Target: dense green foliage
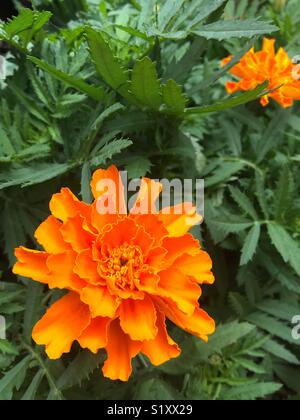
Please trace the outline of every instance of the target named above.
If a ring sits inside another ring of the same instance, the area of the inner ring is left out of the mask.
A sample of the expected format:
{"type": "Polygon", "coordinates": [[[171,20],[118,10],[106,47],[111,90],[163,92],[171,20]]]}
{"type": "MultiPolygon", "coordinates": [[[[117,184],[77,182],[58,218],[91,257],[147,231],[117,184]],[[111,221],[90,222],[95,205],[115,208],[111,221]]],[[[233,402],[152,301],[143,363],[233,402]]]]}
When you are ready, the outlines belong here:
{"type": "Polygon", "coordinates": [[[298,0],[279,1],[189,0],[34,0],[34,11],[20,8],[18,17],[0,25],[0,38],[10,47],[6,57],[6,79],[0,82],[0,227],[1,257],[0,315],[5,315],[7,323],[7,340],[0,340],[0,400],[17,399],[251,399],[265,398],[287,399],[300,397],[300,341],[292,338],[292,317],[300,313],[300,212],[299,189],[300,130],[299,105],[285,111],[274,102],[267,108],[262,108],[257,99],[266,91],[266,83],[254,91],[229,97],[224,88],[227,70],[254,44],[260,45],[262,35],[271,35],[293,56],[300,51],[299,23],[300,15],[298,0]],[[192,232],[200,239],[214,260],[215,285],[204,289],[202,304],[217,321],[217,330],[207,345],[173,327],[172,333],[183,349],[182,356],[154,369],[147,360],[137,358],[134,362],[134,373],[128,383],[124,384],[103,379],[100,368],[105,356],[102,352],[95,356],[74,346],[71,353],[55,363],[47,359],[42,348],[35,346],[31,339],[31,329],[46,308],[59,294],[27,279],[14,277],[11,272],[15,247],[21,245],[33,246],[33,232],[48,213],[49,198],[63,186],[68,186],[86,201],[90,201],[89,181],[92,170],[112,163],[126,169],[130,176],[204,178],[206,183],[206,223],[192,232]],[[220,60],[231,53],[235,58],[220,71],[220,60]]]}

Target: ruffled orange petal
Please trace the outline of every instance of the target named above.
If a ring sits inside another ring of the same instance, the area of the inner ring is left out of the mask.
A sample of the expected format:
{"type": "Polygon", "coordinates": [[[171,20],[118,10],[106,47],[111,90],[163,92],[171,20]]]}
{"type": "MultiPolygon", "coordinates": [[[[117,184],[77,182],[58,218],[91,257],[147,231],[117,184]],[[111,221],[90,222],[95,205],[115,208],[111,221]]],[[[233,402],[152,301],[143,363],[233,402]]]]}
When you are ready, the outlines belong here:
{"type": "Polygon", "coordinates": [[[113,225],[109,227],[98,241],[100,246],[102,250],[104,256],[108,250],[112,250],[120,246],[125,243],[130,243],[132,239],[137,233],[138,227],[133,220],[129,219],[124,219],[113,225]]]}
{"type": "Polygon", "coordinates": [[[196,306],[194,313],[190,317],[178,309],[171,301],[167,302],[159,299],[158,304],[161,309],[171,321],[181,328],[203,340],[206,341],[208,340],[208,335],[213,334],[215,330],[215,323],[213,319],[203,310],[196,306]]]}
{"type": "Polygon", "coordinates": [[[159,294],[160,296],[168,298],[175,302],[179,309],[188,315],[192,315],[194,311],[196,306],[198,305],[198,301],[201,295],[201,291],[200,287],[189,278],[180,271],[173,268],[171,268],[159,273],[160,279],[157,291],[152,292],[155,294],[159,294]]]}
{"type": "Polygon", "coordinates": [[[90,324],[83,332],[78,339],[79,344],[83,348],[87,348],[96,355],[100,348],[105,348],[107,344],[108,336],[107,338],[108,329],[111,319],[109,318],[98,317],[91,320],[90,324]]]}
{"type": "Polygon", "coordinates": [[[91,183],[92,192],[96,200],[102,200],[103,203],[106,199],[112,203],[113,208],[111,209],[114,214],[126,214],[127,212],[124,193],[124,188],[121,177],[117,168],[113,165],[106,170],[100,169],[94,172],[91,183]]]}
{"type": "Polygon", "coordinates": [[[61,253],[67,250],[70,250],[71,248],[69,244],[65,242],[60,231],[61,227],[62,227],[62,223],[57,220],[54,216],[49,216],[38,228],[35,233],[35,237],[40,245],[42,245],[45,250],[50,253],[55,253],[53,254],[61,253]]]}
{"type": "Polygon", "coordinates": [[[20,247],[15,250],[15,255],[18,261],[13,268],[13,273],[21,276],[28,277],[36,281],[47,284],[49,280],[49,269],[46,264],[49,254],[45,252],[42,252],[25,248],[26,247],[20,247]]]}
{"type": "Polygon", "coordinates": [[[203,251],[199,251],[199,254],[193,255],[184,254],[174,261],[176,262],[172,265],[186,275],[192,277],[200,284],[212,284],[214,281],[214,277],[211,271],[212,267],[212,261],[210,257],[207,252],[203,251]]]}
{"type": "Polygon", "coordinates": [[[154,244],[154,240],[150,234],[145,231],[144,227],[140,226],[139,226],[135,235],[130,242],[131,242],[131,244],[139,246],[143,254],[144,258],[146,258],[154,244]]]}
{"type": "Polygon", "coordinates": [[[124,333],[119,324],[119,320],[115,320],[110,325],[108,333],[108,343],[106,347],[107,355],[107,359],[104,364],[103,371],[104,376],[113,380],[128,381],[130,375],[132,371],[131,361],[140,351],[142,343],[134,341],[132,341],[128,335],[124,333]]]}
{"type": "Polygon", "coordinates": [[[113,318],[119,305],[119,301],[113,296],[109,292],[106,287],[94,286],[86,286],[81,293],[81,300],[89,306],[91,313],[93,318],[98,317],[106,317],[113,318]]]}
{"type": "Polygon", "coordinates": [[[64,222],[70,218],[74,217],[79,214],[88,219],[90,219],[90,213],[91,211],[90,206],[78,200],[78,198],[67,188],[62,188],[60,193],[54,194],[50,202],[50,209],[53,216],[60,220],[64,222]]]}
{"type": "Polygon", "coordinates": [[[173,340],[168,334],[166,328],[165,321],[165,317],[163,313],[159,310],[157,310],[157,322],[158,332],[155,339],[143,342],[141,352],[147,356],[150,360],[153,365],[157,366],[164,363],[170,359],[175,358],[179,356],[181,351],[177,344],[173,340]]]}
{"type": "Polygon", "coordinates": [[[156,214],[157,212],[156,206],[156,202],[162,190],[162,184],[156,181],[147,178],[143,178],[141,182],[140,189],[137,196],[136,201],[134,205],[130,211],[130,214],[156,214]]]}
{"type": "Polygon", "coordinates": [[[147,214],[142,215],[133,215],[129,216],[132,217],[136,224],[140,226],[143,226],[146,232],[150,233],[152,238],[153,238],[154,242],[153,246],[158,246],[161,242],[162,238],[168,235],[168,231],[167,230],[162,222],[163,221],[158,220],[157,216],[152,214],[147,214]]]}
{"type": "Polygon", "coordinates": [[[199,252],[200,243],[190,234],[186,234],[181,237],[165,237],[162,243],[162,247],[166,249],[167,253],[165,259],[165,266],[167,267],[171,265],[178,257],[185,253],[192,255],[197,255],[199,252]]]}
{"type": "Polygon", "coordinates": [[[86,286],[86,282],[81,279],[74,273],[74,269],[76,258],[76,254],[72,251],[67,251],[66,253],[50,255],[47,260],[47,266],[49,270],[48,282],[49,288],[69,289],[75,291],[79,291],[86,286]]]}
{"type": "Polygon", "coordinates": [[[84,330],[90,323],[90,315],[88,306],[82,303],[79,297],[76,293],[69,293],[56,302],[49,308],[44,316],[35,326],[32,333],[33,340],[38,344],[46,346],[46,353],[50,359],[57,359],[61,357],[63,353],[68,353],[70,350],[73,342],[78,339],[84,330]]]}
{"type": "Polygon", "coordinates": [[[74,270],[73,270],[80,278],[85,280],[89,282],[90,284],[95,285],[105,285],[105,281],[101,278],[97,270],[98,263],[93,260],[91,248],[86,250],[82,251],[77,255],[74,270]]]}
{"type": "Polygon", "coordinates": [[[129,335],[131,339],[137,341],[150,340],[154,339],[157,333],[156,320],[156,310],[152,301],[147,295],[143,300],[135,300],[131,299],[123,300],[120,306],[120,324],[123,331],[129,335]]]}
{"type": "Polygon", "coordinates": [[[189,231],[191,227],[201,222],[202,218],[196,211],[196,207],[191,203],[186,202],[175,206],[170,208],[166,208],[161,211],[158,217],[163,223],[168,232],[169,236],[174,237],[182,236],[189,231]]]}
{"type": "Polygon", "coordinates": [[[71,245],[72,249],[77,252],[79,252],[86,249],[90,249],[92,245],[96,238],[93,234],[85,229],[83,225],[85,219],[81,215],[77,214],[77,215],[73,217],[68,219],[63,225],[61,229],[61,233],[64,239],[64,241],[71,245]]]}

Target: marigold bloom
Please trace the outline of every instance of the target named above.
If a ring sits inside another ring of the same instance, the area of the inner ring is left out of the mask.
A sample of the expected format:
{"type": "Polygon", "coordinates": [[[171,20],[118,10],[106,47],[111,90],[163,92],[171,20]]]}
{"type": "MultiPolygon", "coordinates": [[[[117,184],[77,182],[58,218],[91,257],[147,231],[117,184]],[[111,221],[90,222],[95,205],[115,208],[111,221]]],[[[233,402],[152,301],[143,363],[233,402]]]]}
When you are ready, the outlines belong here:
{"type": "Polygon", "coordinates": [[[148,210],[154,206],[153,197],[149,192],[155,190],[157,199],[161,191],[161,185],[144,177],[135,205],[129,214],[124,214],[125,202],[123,194],[110,196],[107,191],[99,191],[98,184],[102,179],[109,179],[122,188],[121,177],[116,167],[112,166],[107,170],[98,170],[94,173],[91,184],[95,200],[91,206],[80,201],[66,187],[52,197],[50,204],[51,216],[39,226],[35,234],[36,239],[45,251],[32,250],[22,247],[16,249],[17,262],[14,267],[14,273],[48,285],[50,289],[56,288],[69,290],[67,294],[52,305],[33,329],[32,337],[37,344],[46,346],[47,355],[53,360],[70,351],[73,342],[77,340],[81,347],[96,353],[102,348],[106,348],[107,358],[102,371],[106,377],[126,381],[131,373],[131,360],[140,352],[147,356],[155,366],[180,355],[180,349],[166,331],[166,318],[190,333],[206,341],[208,335],[214,333],[215,323],[199,305],[198,300],[201,294],[200,283],[212,284],[214,280],[211,270],[212,264],[210,257],[188,231],[190,227],[186,222],[188,217],[196,222],[200,221],[192,204],[187,205],[185,214],[171,214],[139,214],[137,209],[145,204],[148,210]],[[116,214],[98,214],[97,203],[109,199],[115,204],[116,214]]]}
{"type": "MultiPolygon", "coordinates": [[[[286,108],[293,105],[294,100],[300,100],[300,86],[299,75],[297,72],[298,67],[294,64],[286,52],[282,47],[278,51],[275,55],[275,40],[264,38],[263,43],[263,47],[261,51],[255,52],[253,48],[244,56],[238,64],[232,67],[229,71],[240,80],[236,82],[230,80],[226,84],[226,89],[229,94],[233,93],[237,91],[245,91],[255,89],[257,86],[265,81],[269,81],[268,90],[276,89],[276,90],[262,97],[260,101],[263,106],[269,105],[269,96],[277,101],[282,107],[286,108]]],[[[232,55],[222,60],[222,65],[224,66],[232,59],[232,55]]]]}

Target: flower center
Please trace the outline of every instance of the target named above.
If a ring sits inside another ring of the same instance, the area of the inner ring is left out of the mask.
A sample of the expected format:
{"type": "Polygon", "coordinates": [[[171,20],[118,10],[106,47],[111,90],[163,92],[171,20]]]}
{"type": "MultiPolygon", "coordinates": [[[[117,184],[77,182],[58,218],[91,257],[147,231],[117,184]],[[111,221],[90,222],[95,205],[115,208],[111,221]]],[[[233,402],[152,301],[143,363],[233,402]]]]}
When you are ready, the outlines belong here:
{"type": "Polygon", "coordinates": [[[143,256],[139,247],[125,243],[119,247],[109,251],[108,257],[101,262],[99,269],[101,277],[106,279],[111,287],[123,290],[127,289],[132,290],[136,289],[135,281],[138,277],[138,271],[143,265],[143,256]]]}

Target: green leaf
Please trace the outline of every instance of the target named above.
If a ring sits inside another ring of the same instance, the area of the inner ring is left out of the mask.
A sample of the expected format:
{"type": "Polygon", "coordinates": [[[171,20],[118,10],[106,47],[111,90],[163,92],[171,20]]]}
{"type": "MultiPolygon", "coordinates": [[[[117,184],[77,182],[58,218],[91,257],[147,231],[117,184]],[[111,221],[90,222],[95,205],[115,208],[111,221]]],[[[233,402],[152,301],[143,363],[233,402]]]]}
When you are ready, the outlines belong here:
{"type": "Polygon", "coordinates": [[[294,354],[292,353],[281,344],[280,344],[276,341],[272,339],[270,339],[262,346],[265,350],[278,358],[288,362],[288,363],[295,364],[300,364],[300,362],[294,354]]]}
{"type": "Polygon", "coordinates": [[[269,235],[273,244],[282,257],[285,262],[289,262],[299,276],[300,274],[300,249],[298,244],[289,234],[282,226],[274,223],[268,223],[267,227],[269,235]]]}
{"type": "Polygon", "coordinates": [[[139,178],[146,176],[147,173],[149,173],[152,165],[150,160],[148,158],[141,156],[136,156],[132,158],[132,159],[125,167],[126,170],[130,179],[139,178]]]}
{"type": "Polygon", "coordinates": [[[128,90],[129,89],[128,78],[128,73],[123,69],[114,55],[110,47],[103,37],[101,33],[88,27],[86,29],[86,34],[91,56],[99,76],[111,87],[127,99],[131,100],[132,98],[128,90]]]}
{"type": "Polygon", "coordinates": [[[236,96],[230,97],[221,102],[211,105],[196,107],[191,108],[187,108],[185,112],[187,115],[194,114],[201,114],[210,113],[227,109],[235,107],[249,102],[261,97],[265,95],[268,91],[264,90],[268,87],[268,82],[264,82],[256,87],[255,89],[238,95],[236,96]]]}
{"type": "Polygon", "coordinates": [[[244,265],[251,261],[256,251],[258,244],[258,243],[260,236],[261,228],[260,224],[256,223],[255,223],[251,229],[246,237],[242,250],[241,256],[240,265],[244,265]]]}
{"type": "Polygon", "coordinates": [[[127,139],[119,139],[111,142],[106,145],[99,151],[97,155],[92,158],[90,162],[91,166],[99,166],[103,164],[108,160],[112,158],[114,155],[119,153],[123,150],[132,145],[132,141],[127,139]]]}
{"type": "MultiPolygon", "coordinates": [[[[25,304],[25,308],[23,324],[23,333],[25,341],[31,342],[31,336],[33,327],[36,323],[40,317],[42,310],[40,305],[43,295],[43,289],[44,289],[43,285],[35,282],[30,282],[27,287],[25,304]]],[[[17,244],[20,245],[21,243],[17,244]]]]}
{"type": "Polygon", "coordinates": [[[102,87],[98,87],[88,84],[82,80],[77,79],[76,77],[63,72],[51,65],[44,61],[32,56],[28,56],[28,59],[40,68],[50,74],[58,80],[84,93],[88,96],[97,101],[102,101],[107,97],[102,87]]]}
{"type": "Polygon", "coordinates": [[[255,220],[258,220],[258,215],[253,205],[248,197],[239,189],[237,187],[229,186],[230,193],[232,197],[235,201],[245,213],[255,220]]]}
{"type": "Polygon", "coordinates": [[[291,334],[291,328],[279,321],[274,318],[259,312],[257,312],[248,316],[247,319],[248,321],[274,336],[278,337],[287,342],[295,345],[295,341],[291,334]]]}
{"type": "Polygon", "coordinates": [[[88,161],[84,162],[84,163],[82,167],[81,176],[81,194],[80,192],[83,201],[89,204],[92,202],[92,194],[90,186],[91,178],[92,175],[90,165],[88,161]]]}
{"type": "Polygon", "coordinates": [[[288,120],[290,114],[288,110],[284,109],[279,109],[269,123],[267,129],[263,134],[257,148],[257,162],[260,163],[270,151],[274,150],[274,148],[278,143],[280,139],[283,135],[283,132],[287,124],[288,120]]]}
{"type": "Polygon", "coordinates": [[[12,369],[5,373],[5,374],[0,380],[0,398],[2,394],[11,395],[15,387],[18,391],[19,390],[26,376],[27,369],[31,360],[31,356],[27,356],[13,367],[12,369]]]}
{"type": "Polygon", "coordinates": [[[220,21],[205,25],[198,29],[193,31],[194,34],[198,36],[202,36],[208,39],[215,39],[220,41],[222,40],[231,38],[252,37],[256,35],[260,35],[269,34],[278,31],[278,27],[272,24],[254,19],[243,19],[245,20],[229,21],[220,21]]]}
{"type": "Polygon", "coordinates": [[[211,0],[209,1],[203,1],[201,5],[200,6],[200,10],[198,14],[189,23],[189,27],[192,28],[208,17],[214,12],[221,7],[224,3],[228,1],[229,0],[211,0]]]}
{"type": "Polygon", "coordinates": [[[163,5],[160,9],[158,15],[158,29],[163,32],[166,28],[170,22],[177,14],[180,10],[185,0],[166,0],[163,5]]]}
{"type": "Polygon", "coordinates": [[[100,352],[96,355],[87,350],[82,350],[76,357],[67,367],[57,381],[57,385],[59,389],[64,390],[72,387],[76,385],[80,385],[82,381],[88,379],[92,372],[97,368],[98,368],[103,360],[103,354],[100,352]]]}
{"type": "Polygon", "coordinates": [[[215,334],[210,337],[209,342],[205,344],[198,342],[196,344],[199,351],[199,357],[203,360],[208,360],[211,355],[222,352],[222,350],[247,335],[254,330],[254,326],[248,323],[239,323],[236,321],[234,321],[223,325],[219,325],[216,330],[215,334]]]}
{"type": "Polygon", "coordinates": [[[176,82],[172,80],[168,80],[166,84],[163,87],[163,102],[165,106],[165,112],[179,116],[183,115],[185,108],[186,102],[186,98],[182,92],[182,88],[176,82]]]}
{"type": "Polygon", "coordinates": [[[55,163],[41,163],[34,166],[19,167],[4,174],[0,174],[0,190],[9,187],[19,185],[26,187],[44,182],[54,178],[67,172],[76,165],[72,163],[61,163],[63,164],[55,163]]]}
{"type": "Polygon", "coordinates": [[[161,379],[155,378],[150,378],[140,383],[136,390],[134,398],[136,400],[176,400],[178,397],[175,389],[174,389],[166,382],[161,379]]]}
{"type": "Polygon", "coordinates": [[[38,390],[40,384],[44,376],[44,374],[43,370],[39,370],[34,377],[23,396],[21,399],[22,400],[29,401],[34,400],[38,390]]]}
{"type": "Polygon", "coordinates": [[[292,173],[288,166],[289,165],[285,165],[280,172],[280,176],[278,181],[276,190],[274,196],[274,208],[275,220],[282,221],[286,212],[291,208],[293,204],[293,200],[295,189],[295,187],[292,173]]]}
{"type": "Polygon", "coordinates": [[[160,83],[158,79],[157,74],[155,63],[154,64],[149,57],[145,57],[141,60],[136,62],[133,69],[132,74],[132,85],[131,89],[132,93],[139,102],[141,104],[158,111],[162,102],[161,93],[161,88],[160,83]]]}
{"type": "Polygon", "coordinates": [[[18,351],[14,345],[7,340],[3,339],[0,339],[0,352],[5,353],[3,354],[16,355],[18,354],[18,351]]]}
{"type": "Polygon", "coordinates": [[[222,394],[222,399],[227,400],[253,400],[265,397],[276,392],[282,388],[282,385],[277,383],[271,382],[262,382],[260,383],[256,383],[244,385],[240,385],[232,388],[222,394]]]}
{"type": "Polygon", "coordinates": [[[211,187],[224,182],[226,181],[234,175],[241,171],[244,167],[245,164],[242,162],[222,162],[218,168],[214,171],[213,175],[206,178],[205,181],[205,187],[211,187]]]}

